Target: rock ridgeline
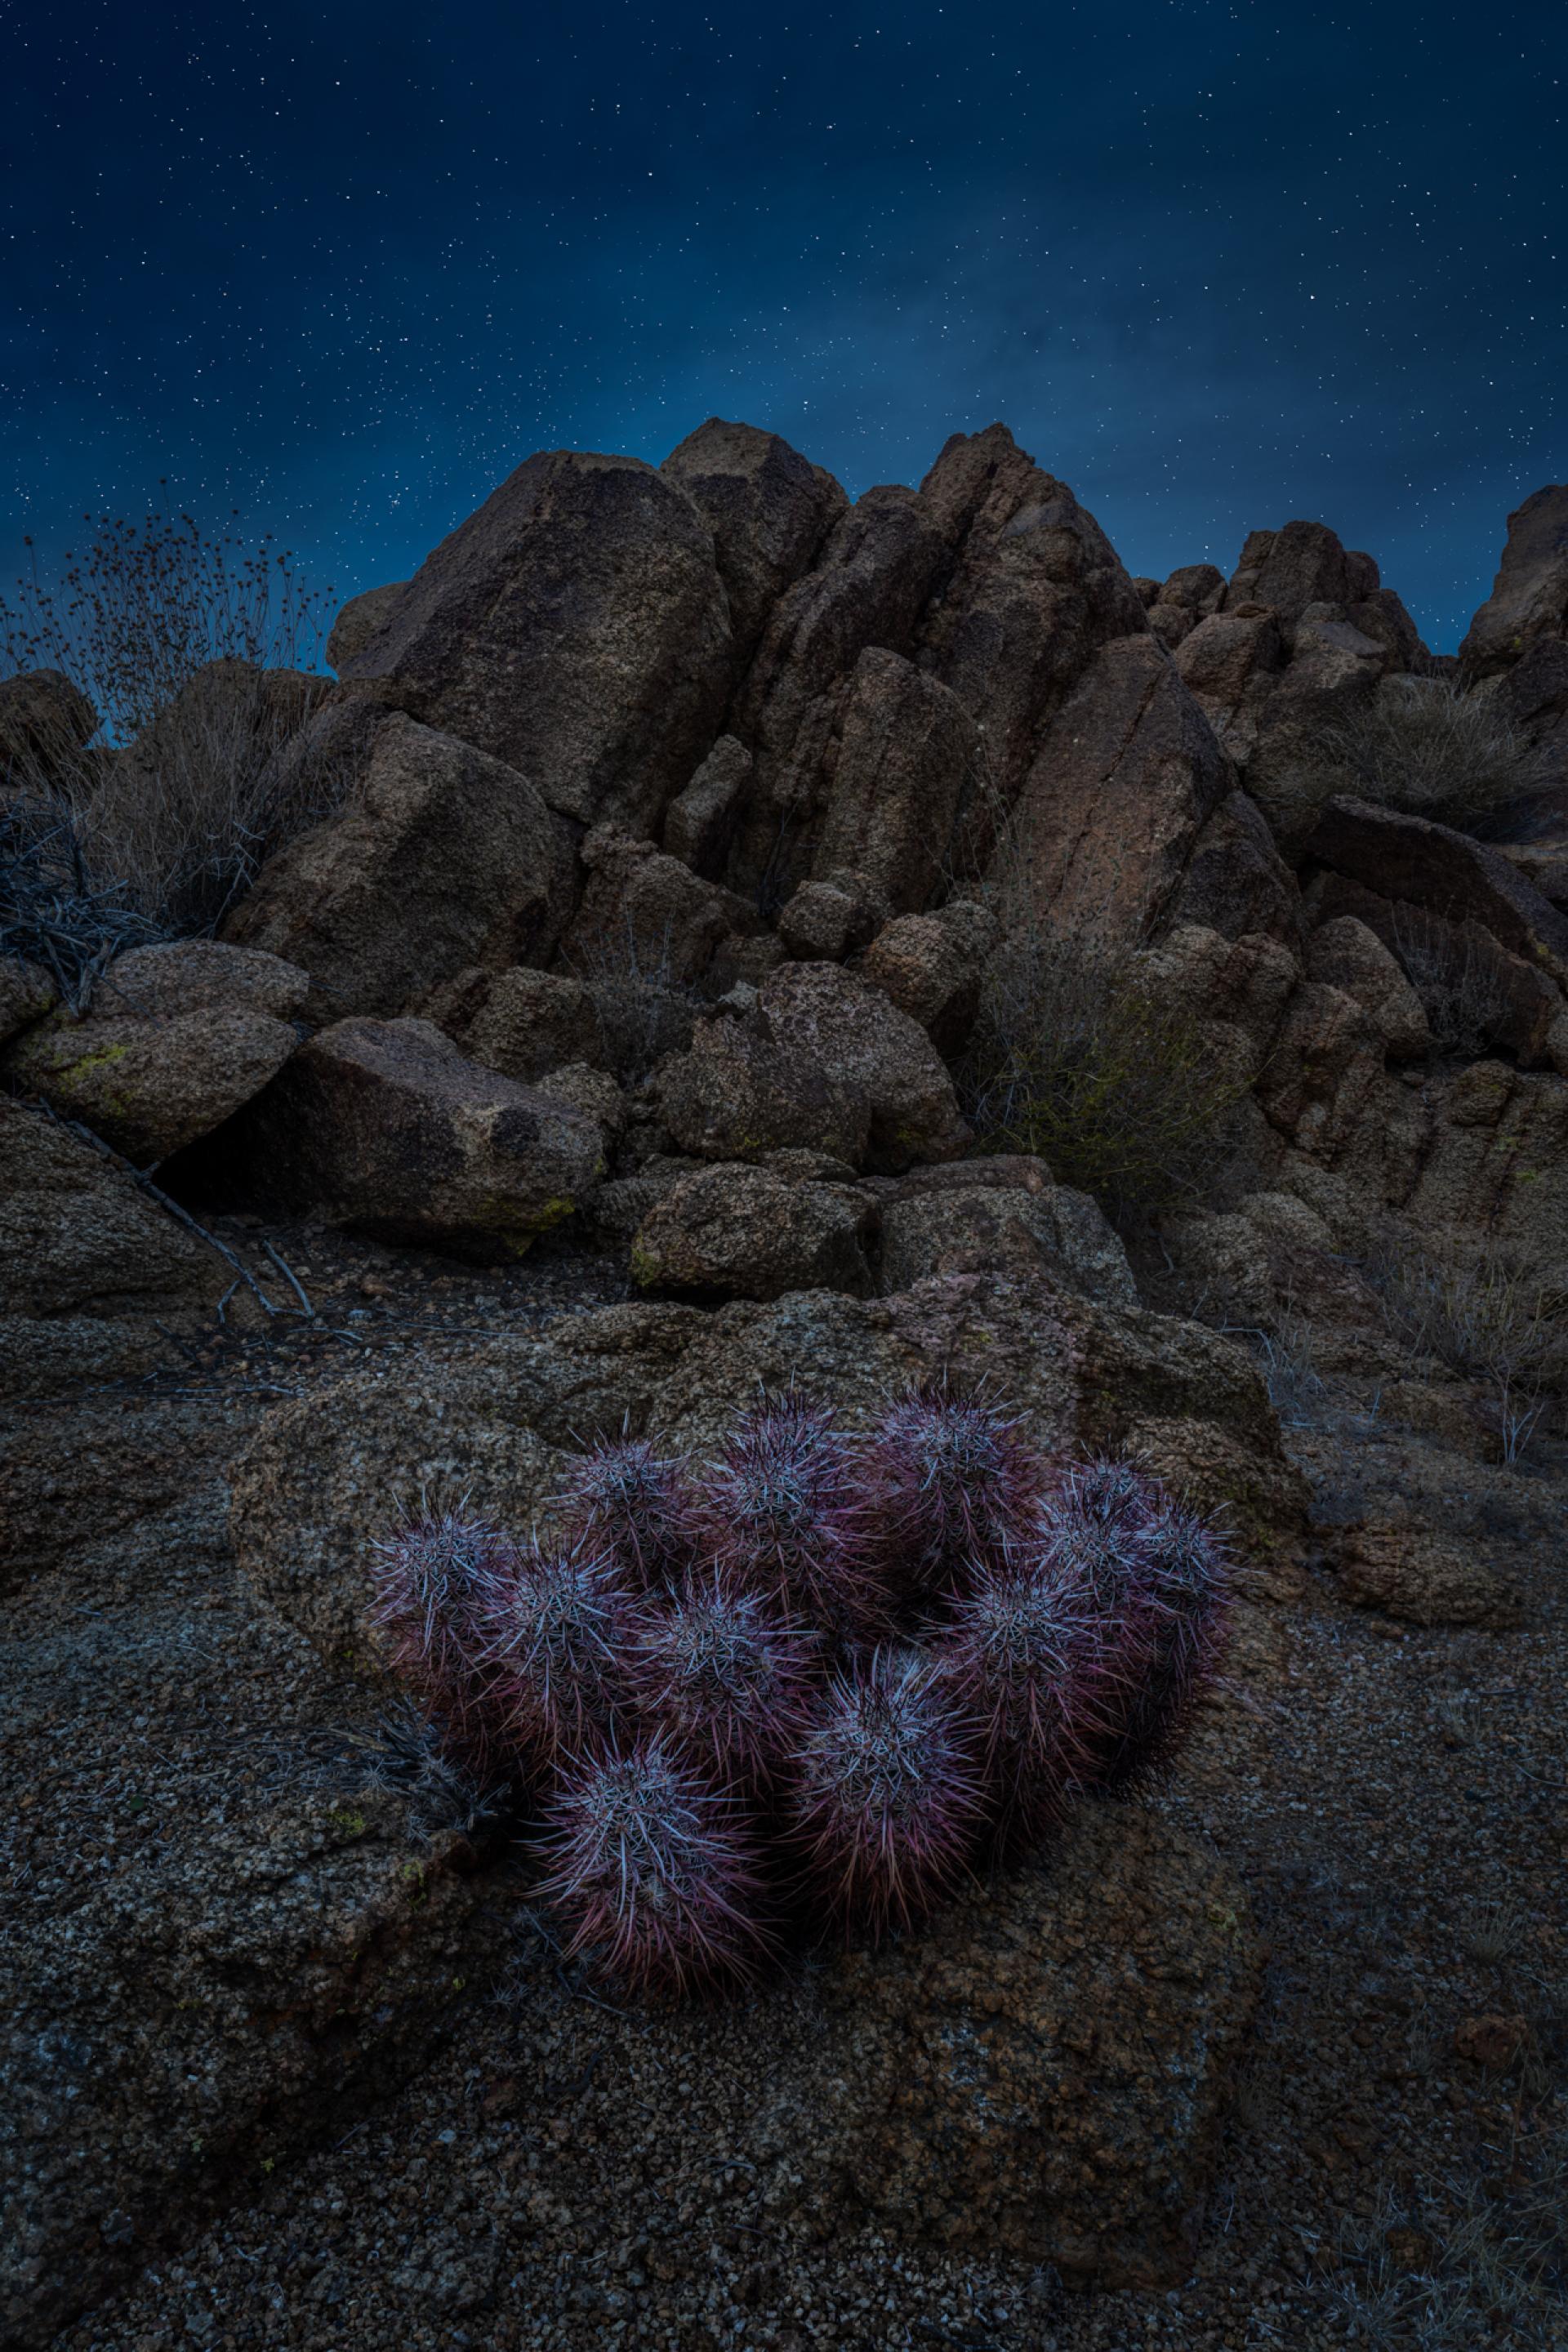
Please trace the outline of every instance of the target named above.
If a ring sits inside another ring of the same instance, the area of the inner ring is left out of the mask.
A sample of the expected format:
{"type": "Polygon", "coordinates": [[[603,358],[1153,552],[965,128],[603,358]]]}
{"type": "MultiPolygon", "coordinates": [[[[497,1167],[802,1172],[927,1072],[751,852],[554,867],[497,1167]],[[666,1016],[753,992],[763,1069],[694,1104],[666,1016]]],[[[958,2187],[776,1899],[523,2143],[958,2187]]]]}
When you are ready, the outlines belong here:
{"type": "MultiPolygon", "coordinates": [[[[1385,1210],[1488,1230],[1568,1261],[1562,1143],[1568,1108],[1568,488],[1542,489],[1514,515],[1495,589],[1465,640],[1465,676],[1535,753],[1538,787],[1481,840],[1370,800],[1303,796],[1302,763],[1332,732],[1439,670],[1374,562],[1312,521],[1250,534],[1229,581],[1209,564],[1134,581],[1091,516],[1000,426],[951,440],[918,489],[880,486],[856,500],[776,436],[712,419],[661,465],[566,451],[531,457],[405,582],[354,598],[331,631],[337,684],[300,698],[301,722],[275,758],[277,803],[337,811],[278,848],[214,941],[138,948],[109,966],[82,1017],[31,967],[0,966],[5,1076],[194,1197],[353,1223],[386,1238],[503,1258],[564,1223],[629,1254],[639,1282],[677,1295],[770,1297],[815,1282],[868,1292],[1012,1254],[1108,1297],[1131,1279],[1099,1213],[1037,1161],[982,1165],[921,1187],[969,1144],[950,1073],[972,1024],[1004,883],[1044,931],[1135,951],[1167,995],[1188,1005],[1249,1092],[1236,1128],[1256,1183],[1240,1209],[1180,1220],[1178,1247],[1221,1287],[1263,1284],[1282,1234],[1342,1248],[1385,1210]],[[1406,950],[1412,927],[1484,980],[1473,1050],[1438,1064],[1406,950]],[[695,1028],[668,1045],[653,1014],[697,1000],[695,1028]],[[617,1002],[641,1039],[607,1034],[617,1002]]],[[[65,1138],[24,1135],[5,1105],[22,1223],[47,1221],[65,1138]]],[[[41,674],[0,688],[0,746],[67,693],[41,674]]],[[[71,1316],[103,1294],[89,1264],[76,1286],[24,1285],[23,1313],[71,1316]]]]}

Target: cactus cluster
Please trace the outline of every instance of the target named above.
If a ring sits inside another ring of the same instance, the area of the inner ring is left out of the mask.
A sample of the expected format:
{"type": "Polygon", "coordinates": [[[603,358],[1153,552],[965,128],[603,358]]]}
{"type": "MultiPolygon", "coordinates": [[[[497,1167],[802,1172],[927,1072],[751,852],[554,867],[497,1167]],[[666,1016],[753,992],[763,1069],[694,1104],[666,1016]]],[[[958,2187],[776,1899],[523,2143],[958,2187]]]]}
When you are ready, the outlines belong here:
{"type": "Polygon", "coordinates": [[[685,1465],[629,1433],[586,1449],[552,1500],[546,1530],[521,1540],[461,1517],[420,1517],[374,1549],[375,1618],[392,1661],[455,1751],[513,1782],[544,1858],[543,1893],[563,1925],[567,1950],[630,1992],[656,1997],[713,1990],[753,1977],[786,1940],[833,1931],[865,1942],[916,1924],[973,1869],[1026,1854],[1058,1827],[1080,1795],[1126,1788],[1173,1756],[1222,1651],[1228,1609],[1229,1559],[1216,1531],[1131,1461],[1053,1462],[1031,1446],[1000,1404],[934,1382],[894,1402],[869,1432],[847,1431],[831,1410],[795,1392],[758,1400],[713,1462],[685,1465]]]}

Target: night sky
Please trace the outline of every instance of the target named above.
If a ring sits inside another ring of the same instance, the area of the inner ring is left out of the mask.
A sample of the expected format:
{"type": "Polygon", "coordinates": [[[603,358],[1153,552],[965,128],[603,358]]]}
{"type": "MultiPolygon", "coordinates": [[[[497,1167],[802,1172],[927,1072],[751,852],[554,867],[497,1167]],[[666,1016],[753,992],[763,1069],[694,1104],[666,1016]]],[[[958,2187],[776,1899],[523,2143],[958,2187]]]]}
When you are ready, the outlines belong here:
{"type": "Polygon", "coordinates": [[[1313,516],[1375,555],[1436,646],[1451,649],[1491,581],[1508,509],[1542,482],[1568,479],[1568,12],[1558,0],[1489,9],[1131,0],[1121,6],[806,5],[778,13],[731,5],[374,5],[104,7],[0,0],[0,110],[9,172],[0,233],[0,581],[15,575],[29,531],[48,561],[77,538],[84,509],[141,513],[163,476],[198,517],[274,529],[342,593],[405,575],[514,465],[541,446],[625,450],[656,460],[710,413],[775,428],[858,493],[875,481],[918,480],[949,433],[1001,420],[1096,512],[1135,573],[1209,559],[1230,570],[1247,529],[1313,516]]]}

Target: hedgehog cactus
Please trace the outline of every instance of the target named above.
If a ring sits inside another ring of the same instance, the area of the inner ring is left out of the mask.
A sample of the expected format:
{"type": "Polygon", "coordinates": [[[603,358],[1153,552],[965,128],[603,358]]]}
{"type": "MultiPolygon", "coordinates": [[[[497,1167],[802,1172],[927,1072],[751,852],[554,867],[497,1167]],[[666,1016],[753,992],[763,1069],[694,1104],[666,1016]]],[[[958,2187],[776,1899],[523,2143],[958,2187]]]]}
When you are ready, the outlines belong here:
{"type": "Polygon", "coordinates": [[[508,1538],[484,1522],[448,1514],[417,1519],[372,1549],[372,1618],[394,1667],[457,1744],[469,1749],[483,1746],[489,1675],[484,1660],[487,1614],[498,1587],[509,1576],[512,1548],[508,1538]]]}
{"type": "Polygon", "coordinates": [[[492,1584],[485,1614],[485,1663],[491,1674],[492,1706],[519,1748],[535,1768],[578,1750],[612,1728],[623,1688],[623,1662],[633,1637],[634,1610],[611,1565],[584,1546],[555,1549],[532,1539],[510,1554],[506,1573],[492,1584]]]}
{"type": "Polygon", "coordinates": [[[739,1584],[771,1600],[782,1613],[851,1639],[870,1638],[885,1627],[885,1598],[870,1556],[871,1518],[858,1448],[836,1427],[833,1412],[792,1392],[762,1402],[748,1413],[698,1490],[706,1553],[739,1584]]]}
{"type": "Polygon", "coordinates": [[[868,1479],[890,1580],[897,1593],[927,1602],[967,1586],[978,1564],[994,1557],[1006,1539],[1020,1531],[1040,1488],[1037,1462],[1017,1438],[1016,1424],[992,1405],[959,1395],[944,1381],[926,1384],[896,1404],[884,1418],[869,1448],[868,1479]]]}
{"type": "Polygon", "coordinates": [[[837,1672],[820,1699],[798,1748],[790,1817],[813,1884],[835,1914],[875,1940],[891,1927],[914,1925],[959,1877],[973,1850],[982,1813],[983,1789],[973,1758],[973,1727],[956,1712],[941,1671],[916,1652],[878,1650],[861,1667],[837,1672]]]}
{"type": "Polygon", "coordinates": [[[640,1738],[625,1754],[612,1749],[565,1768],[549,1811],[545,1831],[549,1872],[541,1891],[569,1926],[568,1958],[587,1955],[598,1971],[639,1994],[671,1998],[734,1982],[756,1972],[767,1948],[758,1919],[762,1885],[736,1807],[708,1786],[699,1772],[656,1735],[640,1738]]]}
{"type": "Polygon", "coordinates": [[[678,1596],[642,1616],[628,1671],[631,1696],[640,1718],[663,1732],[676,1749],[706,1766],[722,1782],[758,1788],[773,1776],[799,1731],[820,1636],[783,1623],[758,1594],[737,1589],[717,1570],[687,1580],[678,1596]]]}
{"type": "Polygon", "coordinates": [[[953,1619],[936,1653],[959,1705],[980,1727],[1000,1850],[1016,1851],[1033,1844],[1066,1818],[1077,1790],[1094,1777],[1098,1738],[1103,1730],[1091,1669],[1093,1626],[1083,1593],[1050,1572],[1037,1552],[1022,1547],[982,1566],[954,1607],[953,1619]]]}
{"type": "Polygon", "coordinates": [[[656,1590],[674,1584],[691,1563],[695,1546],[691,1499],[679,1465],[658,1455],[650,1443],[624,1433],[619,1439],[602,1441],[574,1465],[556,1500],[557,1512],[570,1537],[592,1548],[612,1563],[634,1589],[656,1590]]]}
{"type": "Polygon", "coordinates": [[[1127,1463],[1096,1460],[1067,1475],[1039,1515],[1037,1541],[1048,1571],[1082,1604],[1094,1627],[1088,1662],[1102,1727],[1099,1778],[1109,1787],[1119,1788],[1171,1757],[1223,1645],[1228,1606],[1228,1575],[1223,1546],[1194,1514],[1174,1503],[1159,1483],[1127,1463]]]}

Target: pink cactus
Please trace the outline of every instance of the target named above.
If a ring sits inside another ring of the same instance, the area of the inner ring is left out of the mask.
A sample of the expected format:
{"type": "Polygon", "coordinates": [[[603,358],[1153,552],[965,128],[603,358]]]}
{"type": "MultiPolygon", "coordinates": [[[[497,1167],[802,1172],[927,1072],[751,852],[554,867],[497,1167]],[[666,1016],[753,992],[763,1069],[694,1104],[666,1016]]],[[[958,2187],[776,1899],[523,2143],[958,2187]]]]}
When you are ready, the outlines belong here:
{"type": "Polygon", "coordinates": [[[873,1565],[871,1516],[860,1448],[836,1427],[834,1413],[791,1391],[762,1402],[745,1416],[718,1462],[710,1465],[699,1485],[699,1508],[707,1554],[738,1585],[769,1598],[783,1615],[851,1640],[869,1639],[886,1629],[886,1598],[873,1565]]]}
{"type": "Polygon", "coordinates": [[[568,1957],[587,1956],[597,1973],[638,1995],[664,1999],[712,1990],[755,1975],[767,1956],[767,1938],[759,1920],[763,1889],[740,1807],[710,1788],[697,1770],[656,1735],[641,1737],[626,1753],[614,1749],[575,1761],[563,1770],[547,1815],[544,1838],[549,1870],[541,1890],[569,1929],[568,1957]]]}
{"type": "Polygon", "coordinates": [[[583,1542],[611,1562],[633,1589],[657,1590],[675,1584],[692,1563],[696,1546],[692,1501],[681,1465],[658,1455],[649,1442],[624,1433],[619,1439],[601,1441],[573,1465],[556,1500],[556,1508],[570,1539],[583,1542]]]}
{"type": "Polygon", "coordinates": [[[635,1610],[613,1567],[586,1548],[548,1549],[533,1538],[510,1554],[506,1574],[494,1581],[486,1608],[484,1661],[492,1676],[492,1704],[523,1758],[536,1769],[580,1749],[611,1732],[624,1700],[624,1663],[635,1635],[635,1610]]]}
{"type": "Polygon", "coordinates": [[[994,1843],[1003,1852],[1016,1853],[1032,1846],[1065,1820],[1079,1789],[1093,1780],[1107,1727],[1097,1698],[1094,1623],[1082,1591],[1050,1572],[1035,1547],[1020,1546],[979,1567],[935,1652],[961,1708],[980,1726],[994,1823],[994,1843]]]}
{"type": "Polygon", "coordinates": [[[639,1721],[658,1728],[673,1748],[702,1765],[723,1784],[759,1789],[773,1777],[799,1732],[816,1663],[824,1647],[821,1634],[784,1623],[760,1595],[736,1588],[716,1569],[688,1579],[678,1595],[642,1615],[628,1670],[630,1693],[639,1721]]]}
{"type": "Polygon", "coordinates": [[[371,1549],[372,1622],[381,1636],[393,1669],[405,1680],[454,1745],[468,1751],[486,1747],[491,1675],[485,1661],[486,1618],[497,1588],[510,1573],[510,1540],[485,1522],[447,1514],[416,1519],[371,1549]]]}
{"type": "Polygon", "coordinates": [[[992,1404],[959,1394],[945,1380],[926,1383],[893,1406],[875,1433],[868,1450],[868,1476],[889,1583],[899,1599],[927,1604],[965,1589],[980,1564],[995,1557],[1004,1543],[1022,1531],[1042,1485],[1037,1457],[1019,1441],[1016,1423],[992,1404]]]}
{"type": "Polygon", "coordinates": [[[975,1729],[958,1714],[943,1677],[932,1663],[914,1651],[881,1649],[858,1667],[838,1671],[819,1700],[797,1752],[790,1810],[792,1832],[805,1859],[810,1884],[836,1916],[875,1941],[893,1927],[912,1926],[957,1881],[976,1844],[984,1794],[973,1752],[975,1729]]]}

